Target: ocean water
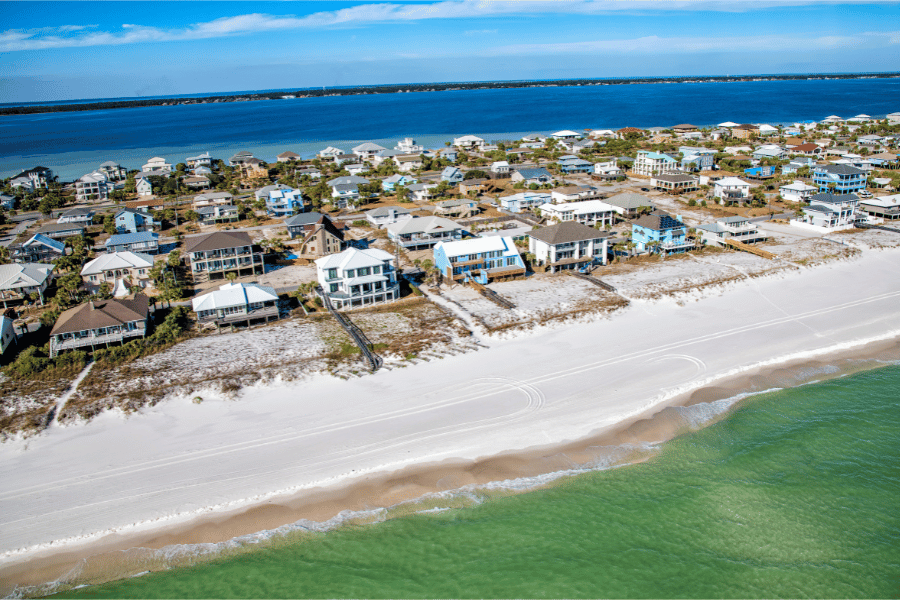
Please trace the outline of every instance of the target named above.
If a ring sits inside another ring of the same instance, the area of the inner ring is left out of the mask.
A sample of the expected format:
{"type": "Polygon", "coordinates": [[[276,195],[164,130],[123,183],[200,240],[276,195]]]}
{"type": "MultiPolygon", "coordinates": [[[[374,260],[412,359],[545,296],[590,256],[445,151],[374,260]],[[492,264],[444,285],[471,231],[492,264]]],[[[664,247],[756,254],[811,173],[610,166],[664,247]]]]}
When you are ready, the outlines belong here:
{"type": "Polygon", "coordinates": [[[84,598],[425,597],[602,597],[625,598],[899,597],[900,593],[900,406],[900,367],[890,366],[824,382],[754,396],[739,403],[724,420],[663,444],[651,459],[643,463],[565,478],[548,487],[512,496],[482,495],[467,507],[436,510],[291,538],[240,555],[201,564],[70,591],[64,596],[84,598]]]}
{"type": "Polygon", "coordinates": [[[635,84],[628,85],[476,90],[350,96],[39,114],[0,117],[0,177],[7,177],[39,164],[54,169],[62,180],[74,180],[107,160],[115,160],[129,168],[138,168],[152,156],[162,156],[174,164],[204,151],[225,159],[244,149],[269,162],[279,153],[289,149],[309,158],[329,144],[347,149],[367,139],[391,148],[400,139],[410,135],[432,149],[460,134],[476,134],[491,140],[510,139],[533,132],[547,133],[567,129],[667,126],[688,122],[701,127],[726,121],[783,123],[822,118],[832,114],[848,117],[863,113],[877,117],[898,110],[900,79],[859,79],[847,80],[764,81],[723,83],[635,84]]]}

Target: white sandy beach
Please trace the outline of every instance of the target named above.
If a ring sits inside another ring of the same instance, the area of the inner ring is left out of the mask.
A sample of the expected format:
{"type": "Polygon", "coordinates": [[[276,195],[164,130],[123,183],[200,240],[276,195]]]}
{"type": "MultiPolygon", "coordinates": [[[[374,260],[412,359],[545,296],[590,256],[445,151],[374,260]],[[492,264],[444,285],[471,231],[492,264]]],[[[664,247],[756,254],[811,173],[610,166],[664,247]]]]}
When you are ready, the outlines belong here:
{"type": "Polygon", "coordinates": [[[304,382],[248,388],[237,401],[206,395],[199,405],[187,397],[164,402],[127,417],[117,412],[106,413],[85,424],[53,427],[37,437],[0,444],[0,569],[41,553],[68,549],[113,534],[160,528],[217,511],[261,504],[298,490],[352,483],[367,475],[450,459],[469,460],[514,451],[575,441],[649,411],[684,392],[751,368],[835,351],[900,336],[900,249],[865,250],[859,258],[734,283],[729,289],[694,300],[638,300],[609,319],[543,329],[508,340],[488,340],[486,349],[344,381],[323,375],[304,382]]]}

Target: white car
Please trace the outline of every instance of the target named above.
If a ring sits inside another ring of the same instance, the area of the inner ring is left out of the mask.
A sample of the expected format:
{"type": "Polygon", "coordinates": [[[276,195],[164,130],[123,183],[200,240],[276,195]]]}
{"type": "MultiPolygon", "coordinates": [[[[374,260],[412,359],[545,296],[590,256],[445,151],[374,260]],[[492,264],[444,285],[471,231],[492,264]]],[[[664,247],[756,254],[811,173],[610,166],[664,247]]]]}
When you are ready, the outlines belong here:
{"type": "Polygon", "coordinates": [[[873,197],[873,194],[867,190],[862,190],[857,193],[859,198],[864,199],[869,199],[873,197]]]}

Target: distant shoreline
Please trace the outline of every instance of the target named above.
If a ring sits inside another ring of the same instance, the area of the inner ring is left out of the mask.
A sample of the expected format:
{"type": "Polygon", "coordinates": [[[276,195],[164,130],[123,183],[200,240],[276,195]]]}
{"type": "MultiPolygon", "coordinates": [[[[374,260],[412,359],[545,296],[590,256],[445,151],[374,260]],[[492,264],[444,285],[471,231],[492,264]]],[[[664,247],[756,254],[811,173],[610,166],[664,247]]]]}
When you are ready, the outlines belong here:
{"type": "Polygon", "coordinates": [[[0,108],[0,115],[21,115],[57,112],[73,112],[127,108],[273,100],[285,100],[334,96],[494,89],[508,89],[542,87],[573,87],[607,85],[678,83],[714,83],[737,82],[839,79],[873,79],[900,78],[900,72],[882,73],[753,75],[732,76],[615,78],[611,79],[564,79],[540,81],[501,81],[487,82],[398,84],[336,88],[285,90],[272,92],[244,93],[201,97],[161,98],[90,102],[85,103],[24,106],[8,106],[0,108]]]}

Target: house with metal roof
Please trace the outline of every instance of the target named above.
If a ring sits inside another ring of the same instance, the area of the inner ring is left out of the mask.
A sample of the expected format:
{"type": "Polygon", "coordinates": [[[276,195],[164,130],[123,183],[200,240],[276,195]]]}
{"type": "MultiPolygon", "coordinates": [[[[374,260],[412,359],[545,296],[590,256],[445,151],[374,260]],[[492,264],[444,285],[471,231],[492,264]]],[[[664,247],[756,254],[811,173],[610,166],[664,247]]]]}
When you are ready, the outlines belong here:
{"type": "Polygon", "coordinates": [[[609,234],[574,221],[568,221],[528,232],[529,244],[529,252],[535,255],[537,266],[544,266],[552,273],[562,270],[579,269],[591,264],[606,264],[607,259],[609,234]]]}
{"type": "Polygon", "coordinates": [[[110,181],[118,181],[126,179],[127,175],[127,170],[119,164],[113,161],[107,161],[98,166],[97,170],[105,174],[110,181]]]}
{"type": "Polygon", "coordinates": [[[57,220],[58,223],[74,223],[84,226],[88,226],[93,222],[94,210],[89,208],[75,208],[62,212],[59,216],[57,220]]]}
{"type": "Polygon", "coordinates": [[[434,183],[416,183],[406,187],[410,195],[408,199],[418,202],[428,201],[434,197],[433,191],[438,185],[434,183]]]}
{"type": "Polygon", "coordinates": [[[482,284],[487,284],[491,279],[512,277],[525,274],[526,268],[512,237],[504,236],[482,237],[458,241],[440,242],[433,249],[434,263],[444,278],[453,281],[469,281],[470,279],[482,284]]]}
{"type": "Polygon", "coordinates": [[[591,226],[597,225],[602,227],[608,225],[612,225],[615,221],[615,210],[610,204],[600,200],[588,200],[584,201],[545,204],[539,207],[540,214],[550,222],[568,222],[572,221],[591,226]]]}
{"type": "Polygon", "coordinates": [[[460,169],[456,167],[452,166],[448,166],[443,169],[441,176],[441,180],[453,184],[463,181],[464,176],[460,169]]]}
{"type": "Polygon", "coordinates": [[[221,223],[227,223],[239,221],[239,210],[237,206],[231,205],[216,205],[214,206],[204,206],[199,208],[195,211],[198,216],[198,220],[201,224],[210,225],[221,223]]]}
{"type": "Polygon", "coordinates": [[[460,149],[473,150],[480,150],[486,143],[484,139],[473,135],[465,135],[455,138],[454,139],[452,145],[460,149]]]}
{"type": "Polygon", "coordinates": [[[65,244],[61,241],[49,237],[39,233],[36,233],[30,238],[23,242],[13,242],[8,247],[11,260],[17,263],[49,263],[56,259],[66,255],[65,244]]]}
{"type": "Polygon", "coordinates": [[[196,156],[186,158],[185,163],[188,168],[193,169],[203,166],[204,167],[210,167],[212,163],[212,158],[208,151],[204,153],[196,156]]]}
{"type": "Polygon", "coordinates": [[[879,218],[883,220],[891,221],[900,219],[900,193],[888,196],[883,196],[875,197],[860,201],[859,211],[864,213],[872,217],[879,218]]]}
{"type": "Polygon", "coordinates": [[[765,241],[768,237],[759,231],[758,227],[747,217],[741,216],[731,216],[716,220],[712,223],[700,225],[695,228],[701,233],[701,240],[704,244],[722,247],[726,245],[726,239],[747,244],[765,241]]]}
{"type": "Polygon", "coordinates": [[[397,300],[400,296],[399,284],[393,254],[375,248],[365,249],[349,248],[340,253],[320,258],[315,261],[318,280],[323,292],[335,309],[344,310],[397,300]]]}
{"type": "Polygon", "coordinates": [[[677,169],[678,164],[674,158],[664,153],[654,152],[643,150],[638,150],[636,156],[632,170],[634,174],[649,176],[670,172],[677,169]]]}
{"type": "Polygon", "coordinates": [[[264,259],[262,250],[253,243],[249,235],[245,232],[225,231],[185,239],[184,251],[190,262],[192,272],[195,282],[199,282],[214,279],[224,279],[227,274],[233,272],[238,276],[262,274],[264,270],[264,259]]]}
{"type": "Polygon", "coordinates": [[[518,183],[522,182],[526,185],[536,184],[541,185],[551,183],[554,179],[553,175],[543,167],[535,168],[520,168],[513,171],[511,175],[511,181],[518,183]]]}
{"type": "Polygon", "coordinates": [[[527,191],[508,196],[500,197],[498,201],[502,209],[512,213],[520,213],[529,209],[535,209],[545,204],[551,203],[553,200],[551,193],[547,192],[541,192],[527,191]]]}
{"type": "Polygon", "coordinates": [[[245,322],[248,326],[254,322],[265,323],[279,318],[278,295],[273,287],[250,283],[226,283],[217,290],[200,295],[192,299],[192,308],[199,324],[231,325],[245,322]]]}
{"type": "Polygon", "coordinates": [[[103,172],[97,170],[84,175],[75,182],[76,202],[82,203],[106,201],[109,197],[109,193],[115,187],[109,181],[107,175],[103,172]]]}
{"type": "Polygon", "coordinates": [[[149,254],[157,254],[159,249],[159,234],[148,231],[112,235],[104,244],[107,252],[115,252],[128,251],[149,254]]]}
{"type": "Polygon", "coordinates": [[[366,218],[374,227],[383,227],[405,220],[413,218],[412,212],[406,208],[394,206],[387,206],[385,207],[379,207],[366,212],[366,218]]]}
{"type": "Polygon", "coordinates": [[[122,343],[138,337],[145,337],[148,329],[149,321],[149,309],[147,296],[138,293],[133,299],[115,299],[89,302],[67,310],[60,314],[50,334],[50,356],[54,357],[62,351],[90,347],[92,351],[98,347],[107,347],[111,344],[122,343]]]}
{"type": "Polygon", "coordinates": [[[558,140],[573,140],[582,137],[580,133],[570,130],[561,130],[563,131],[558,131],[552,134],[552,137],[558,140]]]}
{"type": "Polygon", "coordinates": [[[201,207],[205,206],[226,205],[232,205],[234,200],[233,196],[230,192],[220,191],[215,192],[209,192],[196,195],[192,203],[192,208],[196,210],[201,207]]]}
{"type": "Polygon", "coordinates": [[[811,196],[817,192],[818,188],[807,184],[796,179],[793,183],[785,185],[779,187],[779,195],[785,200],[795,202],[807,202],[811,196]]]}
{"type": "Polygon", "coordinates": [[[388,238],[395,243],[409,250],[430,248],[441,241],[460,240],[465,232],[463,228],[454,221],[437,216],[429,217],[415,217],[403,220],[387,226],[388,238]]]}
{"type": "Polygon", "coordinates": [[[156,172],[169,173],[173,170],[172,165],[166,162],[165,158],[161,157],[152,157],[147,163],[142,166],[141,171],[146,173],[151,172],[156,172]]]}
{"type": "Polygon", "coordinates": [[[151,255],[126,251],[101,254],[87,263],[82,267],[81,276],[89,290],[96,291],[102,283],[107,283],[112,290],[120,280],[125,283],[125,287],[136,287],[145,288],[150,284],[150,271],[153,266],[153,259],[151,255]]]}
{"type": "Polygon", "coordinates": [[[857,211],[859,204],[859,197],[855,194],[818,193],[809,198],[810,205],[805,207],[800,215],[790,221],[791,225],[822,232],[853,228],[866,220],[865,214],[857,211]]]}
{"type": "Polygon", "coordinates": [[[696,247],[693,241],[687,239],[687,226],[679,220],[662,211],[655,211],[649,215],[645,215],[632,222],[632,241],[636,246],[637,252],[652,252],[664,254],[683,253],[696,247]]]}
{"type": "Polygon", "coordinates": [[[58,240],[64,240],[65,238],[84,235],[84,226],[78,223],[66,222],[64,223],[50,223],[39,228],[36,233],[58,240]]]}
{"type": "Polygon", "coordinates": [[[642,212],[651,212],[657,208],[651,199],[645,196],[635,193],[629,192],[625,192],[605,199],[604,202],[610,205],[617,214],[626,218],[631,218],[639,216],[642,212]]]}
{"type": "Polygon", "coordinates": [[[362,160],[370,160],[375,156],[381,152],[387,150],[386,148],[377,144],[370,142],[366,142],[353,148],[352,147],[352,152],[362,160]]]}
{"type": "Polygon", "coordinates": [[[736,177],[725,177],[714,182],[713,187],[713,196],[720,199],[720,203],[731,202],[742,202],[750,198],[750,192],[751,184],[736,177]]]}
{"type": "Polygon", "coordinates": [[[20,301],[32,293],[37,293],[42,305],[43,303],[43,292],[48,286],[51,280],[55,266],[51,264],[33,263],[13,263],[0,265],[0,299],[5,310],[7,303],[14,301],[20,301]]]}

